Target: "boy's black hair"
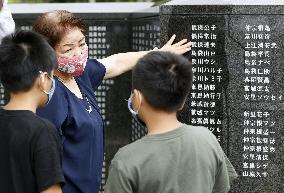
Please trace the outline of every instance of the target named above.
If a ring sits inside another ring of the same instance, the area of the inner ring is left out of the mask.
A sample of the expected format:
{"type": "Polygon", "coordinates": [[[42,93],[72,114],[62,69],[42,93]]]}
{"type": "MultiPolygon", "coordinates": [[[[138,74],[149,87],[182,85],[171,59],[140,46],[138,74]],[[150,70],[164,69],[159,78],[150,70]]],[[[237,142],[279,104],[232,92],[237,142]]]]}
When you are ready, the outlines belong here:
{"type": "Polygon", "coordinates": [[[39,75],[39,71],[51,73],[51,72],[57,65],[57,59],[55,53],[53,49],[42,36],[35,32],[21,30],[9,36],[7,36],[2,40],[2,44],[0,46],[0,78],[1,82],[6,90],[10,92],[15,93],[23,91],[27,91],[31,89],[36,79],[39,75]]]}
{"type": "Polygon", "coordinates": [[[139,60],[136,66],[134,67],[132,75],[132,89],[136,89],[140,91],[143,95],[148,103],[154,108],[168,112],[174,112],[179,110],[184,102],[191,89],[193,76],[191,63],[184,57],[180,55],[175,54],[168,52],[154,51],[149,53],[139,60]]]}

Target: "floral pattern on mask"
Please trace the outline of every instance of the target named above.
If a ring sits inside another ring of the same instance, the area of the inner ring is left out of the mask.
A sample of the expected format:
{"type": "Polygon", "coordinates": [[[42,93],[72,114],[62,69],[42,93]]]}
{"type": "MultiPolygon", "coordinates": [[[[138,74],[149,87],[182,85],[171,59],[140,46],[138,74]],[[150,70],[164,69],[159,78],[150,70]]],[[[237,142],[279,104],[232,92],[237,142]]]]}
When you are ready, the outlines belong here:
{"type": "Polygon", "coordinates": [[[88,49],[87,49],[83,51],[83,52],[80,56],[76,56],[71,58],[69,57],[63,57],[61,56],[57,58],[58,60],[58,69],[59,71],[67,73],[72,75],[73,76],[79,76],[83,74],[87,62],[88,56],[88,49]]]}

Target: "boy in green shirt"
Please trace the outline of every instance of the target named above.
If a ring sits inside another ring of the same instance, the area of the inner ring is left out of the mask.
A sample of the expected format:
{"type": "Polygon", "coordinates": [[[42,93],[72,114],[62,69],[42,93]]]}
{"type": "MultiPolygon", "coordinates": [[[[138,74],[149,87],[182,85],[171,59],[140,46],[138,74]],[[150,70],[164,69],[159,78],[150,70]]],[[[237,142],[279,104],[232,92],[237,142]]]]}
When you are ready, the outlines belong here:
{"type": "Polygon", "coordinates": [[[212,193],[228,193],[230,186],[230,182],[237,177],[236,172],[220,146],[216,138],[207,128],[185,125],[178,121],[176,114],[183,106],[192,86],[192,69],[191,65],[187,59],[181,56],[167,52],[151,52],[139,60],[133,71],[132,80],[132,94],[128,102],[129,109],[133,116],[138,120],[145,123],[148,129],[148,135],[139,140],[120,149],[112,161],[106,186],[105,193],[212,193]]]}

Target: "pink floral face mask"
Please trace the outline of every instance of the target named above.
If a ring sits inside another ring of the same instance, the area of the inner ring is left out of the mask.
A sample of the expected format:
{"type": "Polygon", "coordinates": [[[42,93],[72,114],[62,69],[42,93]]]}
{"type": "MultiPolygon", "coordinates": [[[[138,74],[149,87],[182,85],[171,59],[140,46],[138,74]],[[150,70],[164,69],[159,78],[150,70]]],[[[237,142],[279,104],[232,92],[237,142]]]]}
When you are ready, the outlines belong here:
{"type": "Polygon", "coordinates": [[[80,56],[76,56],[71,58],[69,57],[61,57],[61,56],[57,58],[58,60],[58,69],[59,71],[67,73],[72,75],[73,76],[79,76],[83,74],[87,62],[88,54],[88,49],[87,49],[83,51],[83,52],[80,56]]]}

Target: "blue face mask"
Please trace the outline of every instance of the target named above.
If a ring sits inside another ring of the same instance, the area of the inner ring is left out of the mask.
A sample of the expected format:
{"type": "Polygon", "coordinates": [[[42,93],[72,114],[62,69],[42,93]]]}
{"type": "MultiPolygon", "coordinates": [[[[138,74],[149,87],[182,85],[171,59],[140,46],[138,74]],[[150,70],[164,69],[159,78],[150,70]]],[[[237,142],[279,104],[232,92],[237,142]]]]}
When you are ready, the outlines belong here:
{"type": "MultiPolygon", "coordinates": [[[[48,95],[48,100],[45,105],[49,104],[50,101],[54,93],[55,89],[55,84],[56,86],[55,81],[52,77],[48,76],[48,77],[52,82],[52,86],[49,92],[43,90],[44,93],[48,95]]],[[[41,71],[40,73],[42,73],[41,71]]]]}
{"type": "Polygon", "coordinates": [[[53,78],[49,77],[52,81],[52,86],[49,92],[45,94],[49,95],[48,96],[48,100],[46,104],[46,105],[49,104],[50,101],[53,95],[55,90],[55,84],[56,86],[55,81],[53,78]]]}
{"type": "Polygon", "coordinates": [[[146,124],[139,118],[138,114],[140,107],[138,108],[137,112],[132,109],[132,96],[133,96],[132,94],[128,100],[128,109],[132,116],[141,126],[146,127],[146,124]]]}

